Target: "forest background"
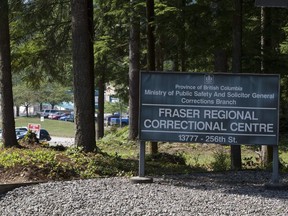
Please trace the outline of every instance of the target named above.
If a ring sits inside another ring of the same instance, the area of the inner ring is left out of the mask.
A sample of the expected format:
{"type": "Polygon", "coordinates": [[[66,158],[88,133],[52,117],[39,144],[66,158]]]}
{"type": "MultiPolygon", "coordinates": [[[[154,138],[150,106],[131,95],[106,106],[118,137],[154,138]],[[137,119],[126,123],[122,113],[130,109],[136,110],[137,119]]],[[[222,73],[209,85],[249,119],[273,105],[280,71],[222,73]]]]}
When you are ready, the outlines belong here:
{"type": "MultiPolygon", "coordinates": [[[[116,88],[118,96],[129,104],[131,121],[130,128],[130,139],[137,139],[137,107],[133,106],[138,84],[137,73],[142,70],[201,72],[265,73],[281,75],[280,133],[285,133],[287,128],[285,111],[287,106],[287,20],[287,8],[263,8],[255,7],[254,1],[246,0],[225,1],[187,0],[124,1],[120,0],[104,0],[84,1],[88,9],[93,12],[93,16],[86,14],[88,18],[93,17],[93,22],[86,19],[93,44],[93,79],[94,88],[99,89],[99,119],[96,133],[99,139],[104,136],[103,122],[104,102],[101,96],[104,92],[106,83],[113,83],[116,88]]],[[[17,88],[22,89],[19,95],[14,94],[14,103],[16,104],[16,97],[31,89],[35,94],[30,93],[31,97],[46,89],[58,89],[63,88],[75,90],[75,71],[73,67],[73,43],[77,43],[73,38],[73,19],[77,1],[41,0],[8,0],[11,53],[11,68],[14,93],[17,93],[17,88]]],[[[39,97],[32,102],[49,102],[39,97]]],[[[88,75],[81,78],[89,79],[88,75]]]]}

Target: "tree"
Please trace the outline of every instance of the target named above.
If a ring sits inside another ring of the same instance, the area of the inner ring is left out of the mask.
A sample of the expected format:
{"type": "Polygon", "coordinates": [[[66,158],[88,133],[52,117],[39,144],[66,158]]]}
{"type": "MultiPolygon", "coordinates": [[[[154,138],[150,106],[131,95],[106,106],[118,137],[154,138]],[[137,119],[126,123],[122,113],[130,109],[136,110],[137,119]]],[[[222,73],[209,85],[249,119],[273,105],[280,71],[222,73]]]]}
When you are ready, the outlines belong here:
{"type": "Polygon", "coordinates": [[[11,1],[11,23],[10,21],[11,31],[12,63],[13,73],[19,73],[22,77],[21,81],[24,81],[35,88],[39,88],[42,82],[53,82],[58,81],[62,83],[71,84],[72,80],[71,71],[71,32],[70,1],[62,1],[52,0],[48,1],[44,0],[30,1],[20,1],[11,1]]]}
{"type": "Polygon", "coordinates": [[[38,100],[38,96],[36,92],[29,88],[23,83],[20,83],[20,84],[13,86],[13,95],[14,103],[16,107],[24,106],[25,108],[26,116],[28,117],[29,115],[28,110],[31,105],[35,104],[38,100]]]}
{"type": "Polygon", "coordinates": [[[93,35],[90,23],[94,21],[91,18],[92,14],[89,10],[93,9],[92,0],[72,0],[72,50],[73,54],[74,96],[74,111],[76,128],[75,141],[76,145],[83,147],[85,151],[94,151],[96,147],[95,140],[95,128],[94,115],[95,111],[94,92],[94,82],[93,59],[93,35]]]}
{"type": "Polygon", "coordinates": [[[0,85],[1,101],[2,123],[2,128],[3,132],[2,135],[5,148],[6,147],[10,147],[17,146],[16,136],[15,129],[15,125],[13,108],[13,104],[12,79],[11,68],[10,39],[9,26],[8,13],[9,9],[8,4],[8,0],[2,0],[0,3],[0,62],[0,85]]]}
{"type": "MultiPolygon", "coordinates": [[[[98,105],[97,128],[97,139],[104,136],[104,93],[106,84],[113,84],[116,89],[116,93],[119,98],[126,103],[128,100],[128,57],[128,33],[129,7],[129,2],[122,0],[95,0],[94,14],[97,19],[95,19],[95,24],[94,29],[97,30],[97,35],[95,35],[94,44],[94,51],[96,82],[97,89],[99,90],[98,105]]],[[[106,111],[106,103],[105,101],[105,113],[106,111]]],[[[119,112],[119,107],[117,111],[119,112]]]]}
{"type": "MultiPolygon", "coordinates": [[[[147,70],[150,71],[155,71],[155,35],[154,37],[155,27],[154,21],[155,19],[154,4],[154,0],[146,0],[146,7],[147,27],[147,70]]],[[[156,142],[151,142],[150,145],[150,152],[151,154],[155,154],[158,153],[158,143],[156,142]]]]}
{"type": "Polygon", "coordinates": [[[39,89],[36,89],[24,82],[19,81],[13,85],[13,96],[15,107],[24,106],[26,111],[26,115],[28,118],[28,108],[32,105],[36,103],[47,103],[51,104],[53,110],[54,106],[63,102],[69,102],[73,101],[73,97],[71,93],[69,91],[70,89],[57,83],[42,83],[42,84],[39,89]]]}
{"type": "Polygon", "coordinates": [[[131,11],[132,9],[131,16],[130,34],[129,43],[129,126],[130,124],[129,131],[129,139],[136,140],[138,133],[138,127],[139,105],[139,84],[140,62],[140,22],[137,11],[135,6],[137,1],[131,0],[131,11]]]}
{"type": "Polygon", "coordinates": [[[147,25],[147,70],[154,71],[155,71],[155,35],[154,37],[155,31],[155,22],[154,24],[155,19],[154,4],[154,0],[146,0],[146,7],[147,25]]]}
{"type": "MultiPolygon", "coordinates": [[[[39,89],[32,89],[34,92],[36,99],[37,102],[42,103],[46,102],[47,103],[51,104],[52,108],[53,110],[54,108],[54,106],[60,103],[65,102],[69,102],[73,101],[73,97],[71,93],[69,92],[70,88],[62,85],[56,82],[52,83],[42,83],[39,89]]],[[[28,90],[32,88],[31,87],[27,87],[28,90]]]]}

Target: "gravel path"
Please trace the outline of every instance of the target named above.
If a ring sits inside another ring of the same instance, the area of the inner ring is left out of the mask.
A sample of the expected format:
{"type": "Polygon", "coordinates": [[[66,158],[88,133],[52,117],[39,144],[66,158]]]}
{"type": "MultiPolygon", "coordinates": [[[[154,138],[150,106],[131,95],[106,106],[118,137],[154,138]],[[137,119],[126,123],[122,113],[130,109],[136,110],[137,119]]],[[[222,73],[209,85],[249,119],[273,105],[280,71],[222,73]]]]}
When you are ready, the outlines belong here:
{"type": "Polygon", "coordinates": [[[70,146],[74,144],[74,138],[60,137],[53,137],[55,136],[51,137],[51,141],[47,142],[50,143],[48,144],[53,146],[58,145],[62,145],[66,147],[66,146],[70,146]]]}
{"type": "MultiPolygon", "coordinates": [[[[243,172],[213,173],[199,173],[187,176],[174,176],[158,178],[154,178],[154,183],[150,184],[132,184],[129,178],[103,178],[91,180],[85,180],[61,182],[54,182],[18,188],[5,194],[0,196],[0,216],[35,215],[43,216],[58,215],[80,216],[111,215],[123,216],[130,215],[160,215],[164,216],[171,215],[183,216],[200,215],[265,215],[269,216],[282,215],[288,215],[288,190],[268,190],[262,185],[268,183],[271,177],[271,173],[263,172],[243,172]]],[[[287,182],[288,176],[283,176],[280,181],[287,182]]]]}

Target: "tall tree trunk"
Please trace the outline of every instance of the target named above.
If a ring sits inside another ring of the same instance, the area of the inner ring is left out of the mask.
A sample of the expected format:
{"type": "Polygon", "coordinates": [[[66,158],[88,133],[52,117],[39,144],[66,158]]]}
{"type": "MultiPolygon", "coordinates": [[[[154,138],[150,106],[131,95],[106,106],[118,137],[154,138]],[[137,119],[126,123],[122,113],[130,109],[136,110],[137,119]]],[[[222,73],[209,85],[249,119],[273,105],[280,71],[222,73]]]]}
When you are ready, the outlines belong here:
{"type": "MultiPolygon", "coordinates": [[[[146,7],[147,25],[147,69],[150,71],[155,71],[155,39],[154,34],[155,30],[154,19],[155,14],[154,11],[154,0],[146,0],[146,7]]],[[[157,154],[158,152],[158,143],[156,142],[151,142],[150,145],[150,154],[157,154]]]]}
{"type": "MultiPolygon", "coordinates": [[[[29,117],[29,105],[25,105],[26,118],[27,117],[29,117]]],[[[53,108],[52,107],[52,109],[53,109],[53,108]]]]}
{"type": "Polygon", "coordinates": [[[160,35],[158,44],[156,44],[155,59],[156,57],[156,70],[159,71],[163,71],[164,67],[164,54],[162,40],[163,42],[163,35],[162,37],[160,32],[159,36],[160,35]]]}
{"type": "Polygon", "coordinates": [[[172,71],[179,71],[179,66],[180,68],[179,63],[179,59],[178,50],[174,50],[177,52],[173,55],[174,59],[173,62],[172,71]]]}
{"type": "Polygon", "coordinates": [[[226,51],[220,48],[214,51],[214,71],[217,72],[227,72],[228,70],[228,62],[227,55],[226,51]]]}
{"type": "Polygon", "coordinates": [[[2,124],[2,128],[3,132],[2,135],[4,147],[12,147],[17,145],[15,130],[14,112],[13,107],[14,107],[13,102],[12,82],[11,65],[10,40],[9,25],[8,14],[9,10],[8,5],[8,0],[1,0],[0,3],[0,84],[1,102],[2,124]]]}
{"type": "Polygon", "coordinates": [[[135,0],[131,0],[132,15],[131,18],[129,45],[129,139],[136,140],[138,133],[138,126],[139,106],[139,84],[140,62],[140,22],[137,11],[136,12],[134,6],[135,0]]]}
{"type": "Polygon", "coordinates": [[[186,71],[186,61],[187,57],[186,50],[186,32],[185,25],[186,19],[185,10],[186,4],[186,0],[183,0],[180,2],[182,10],[181,13],[181,23],[182,23],[181,27],[182,31],[181,30],[181,35],[178,36],[181,38],[180,43],[181,65],[181,71],[184,72],[186,71]]]}
{"type": "Polygon", "coordinates": [[[104,100],[105,82],[105,75],[103,71],[100,71],[101,74],[99,78],[98,85],[99,89],[98,102],[98,106],[97,123],[97,132],[96,134],[97,140],[103,137],[104,137],[104,100]]]}
{"type": "Polygon", "coordinates": [[[151,71],[155,71],[155,35],[154,37],[155,27],[154,22],[155,18],[154,5],[154,0],[146,0],[146,8],[147,26],[147,69],[151,71]]]}
{"type": "MultiPolygon", "coordinates": [[[[272,16],[271,18],[272,9],[270,8],[263,8],[262,6],[261,11],[261,29],[262,33],[261,40],[261,52],[262,56],[261,67],[261,72],[263,73],[267,73],[274,72],[269,68],[271,67],[269,59],[272,53],[272,32],[270,31],[272,22],[272,16]]],[[[262,161],[263,165],[268,166],[273,160],[273,148],[272,146],[262,145],[261,148],[262,161]]]]}
{"type": "MultiPolygon", "coordinates": [[[[234,18],[233,29],[233,46],[232,67],[232,72],[235,73],[241,73],[242,68],[241,64],[242,46],[242,0],[234,0],[235,8],[234,18]]],[[[242,169],[241,154],[241,145],[232,145],[231,148],[231,169],[234,170],[238,170],[242,169]]]]}
{"type": "Polygon", "coordinates": [[[18,106],[16,106],[16,116],[19,117],[20,115],[20,107],[18,106]]]}
{"type": "Polygon", "coordinates": [[[93,42],[92,23],[93,19],[91,19],[93,6],[93,0],[72,0],[72,50],[73,54],[74,94],[74,105],[75,107],[74,111],[76,128],[75,141],[76,145],[82,147],[86,151],[94,151],[96,148],[95,137],[95,123],[94,119],[95,109],[94,77],[93,64],[93,42]]]}

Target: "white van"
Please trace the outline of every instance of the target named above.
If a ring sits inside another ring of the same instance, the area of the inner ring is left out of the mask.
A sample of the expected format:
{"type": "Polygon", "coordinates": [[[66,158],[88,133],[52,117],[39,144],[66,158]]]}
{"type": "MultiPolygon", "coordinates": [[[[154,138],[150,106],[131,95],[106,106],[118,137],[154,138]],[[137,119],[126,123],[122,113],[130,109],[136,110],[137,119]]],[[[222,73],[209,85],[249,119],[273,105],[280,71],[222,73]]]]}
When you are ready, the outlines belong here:
{"type": "Polygon", "coordinates": [[[43,118],[48,118],[49,115],[53,113],[59,112],[59,110],[50,109],[46,109],[41,112],[41,116],[45,117],[43,118]]]}

